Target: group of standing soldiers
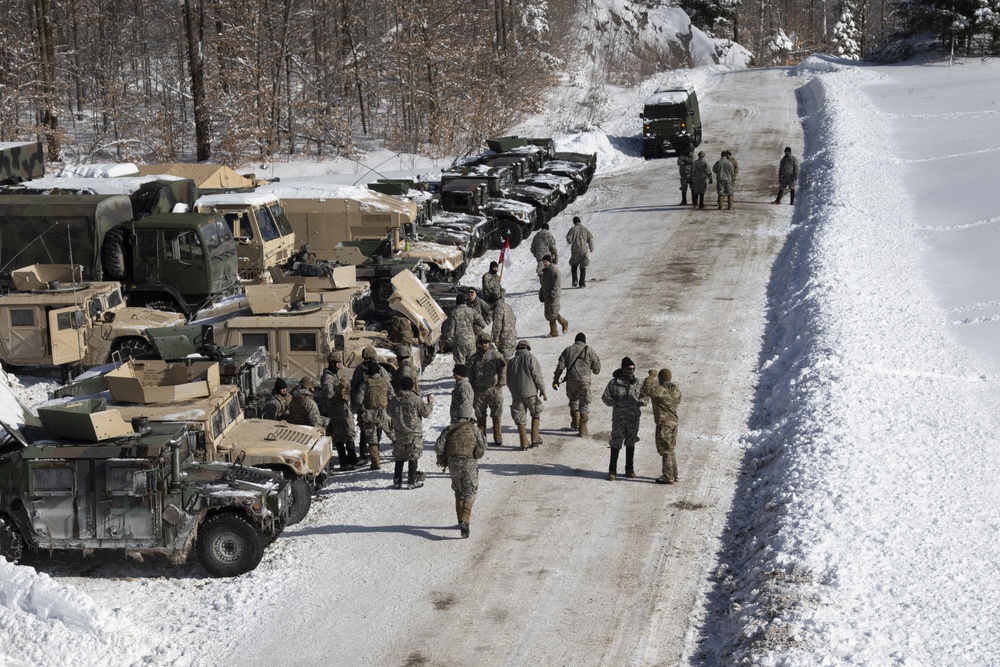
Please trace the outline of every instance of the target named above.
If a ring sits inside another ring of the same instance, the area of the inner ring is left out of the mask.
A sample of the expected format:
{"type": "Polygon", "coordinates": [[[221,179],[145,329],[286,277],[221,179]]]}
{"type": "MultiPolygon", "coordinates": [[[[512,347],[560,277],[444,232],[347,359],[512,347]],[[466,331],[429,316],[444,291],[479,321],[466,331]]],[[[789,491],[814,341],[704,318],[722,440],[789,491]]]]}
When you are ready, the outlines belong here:
{"type": "MultiPolygon", "coordinates": [[[[693,148],[688,144],[679,146],[677,162],[679,173],[682,196],[680,205],[688,205],[687,190],[691,189],[693,206],[704,209],[704,197],[708,184],[712,183],[714,173],[718,196],[718,209],[722,211],[724,200],[728,209],[732,209],[735,186],[739,173],[739,163],[730,150],[723,150],[719,159],[709,168],[704,151],[699,151],[696,160],[693,156],[693,148]]],[[[778,194],[773,203],[780,203],[786,189],[790,191],[790,203],[794,205],[796,188],[799,172],[799,160],[792,155],[791,147],[786,147],[778,168],[779,186],[778,194]]]]}

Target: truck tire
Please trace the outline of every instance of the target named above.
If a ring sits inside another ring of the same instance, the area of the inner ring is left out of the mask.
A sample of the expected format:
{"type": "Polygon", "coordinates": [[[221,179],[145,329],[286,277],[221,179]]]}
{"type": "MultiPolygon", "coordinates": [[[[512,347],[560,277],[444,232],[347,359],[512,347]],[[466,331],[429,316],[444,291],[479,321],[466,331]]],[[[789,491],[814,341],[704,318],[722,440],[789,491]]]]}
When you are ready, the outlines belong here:
{"type": "Polygon", "coordinates": [[[494,233],[494,242],[498,248],[503,246],[504,237],[508,237],[510,248],[515,248],[520,244],[523,239],[523,233],[520,224],[514,220],[499,220],[497,229],[494,233]]]}
{"type": "Polygon", "coordinates": [[[105,234],[101,250],[101,256],[103,275],[106,280],[121,281],[125,279],[126,275],[125,254],[124,242],[125,238],[125,227],[116,225],[105,234]]]}
{"type": "Polygon", "coordinates": [[[227,577],[236,576],[253,570],[263,557],[264,541],[260,534],[246,519],[234,514],[218,514],[207,519],[200,527],[196,546],[199,561],[209,574],[216,577],[227,577]]]}
{"type": "Polygon", "coordinates": [[[151,352],[153,349],[149,342],[142,338],[133,336],[120,339],[114,344],[112,353],[118,352],[122,361],[127,361],[131,359],[138,358],[151,352]]]}
{"type": "Polygon", "coordinates": [[[5,517],[0,516],[0,556],[12,563],[18,562],[22,557],[26,547],[23,537],[11,521],[5,517]]]}
{"type": "Polygon", "coordinates": [[[293,525],[298,523],[306,517],[311,506],[312,494],[309,484],[305,479],[299,476],[290,475],[291,497],[291,504],[289,510],[287,525],[293,525]]]}

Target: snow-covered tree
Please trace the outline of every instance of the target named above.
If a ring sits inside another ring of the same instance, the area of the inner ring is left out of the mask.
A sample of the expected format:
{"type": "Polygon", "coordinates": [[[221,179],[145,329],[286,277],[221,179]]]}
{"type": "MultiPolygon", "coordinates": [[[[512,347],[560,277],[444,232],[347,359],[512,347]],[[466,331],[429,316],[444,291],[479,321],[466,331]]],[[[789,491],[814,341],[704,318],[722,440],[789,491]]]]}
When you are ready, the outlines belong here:
{"type": "Polygon", "coordinates": [[[831,41],[834,54],[847,59],[860,60],[862,56],[861,37],[860,31],[855,20],[855,8],[851,0],[844,0],[840,8],[840,18],[834,27],[831,41]]]}
{"type": "Polygon", "coordinates": [[[795,43],[793,39],[787,35],[783,29],[777,27],[765,44],[765,49],[767,56],[767,64],[782,64],[786,62],[795,48],[795,43]]]}

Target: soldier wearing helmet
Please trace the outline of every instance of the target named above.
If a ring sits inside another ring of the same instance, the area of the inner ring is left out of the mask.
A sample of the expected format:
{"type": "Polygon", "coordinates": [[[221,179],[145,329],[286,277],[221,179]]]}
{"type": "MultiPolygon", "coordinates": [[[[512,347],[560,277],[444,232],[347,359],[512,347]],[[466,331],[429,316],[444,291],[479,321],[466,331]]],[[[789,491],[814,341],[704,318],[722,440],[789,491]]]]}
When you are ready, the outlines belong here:
{"type": "Polygon", "coordinates": [[[521,449],[523,450],[543,444],[539,433],[540,425],[540,415],[543,409],[541,400],[547,400],[540,364],[531,351],[530,343],[524,339],[517,343],[515,353],[507,368],[507,381],[512,400],[511,405],[511,415],[518,429],[521,449]],[[527,412],[532,415],[530,443],[527,432],[527,412]]]}
{"type": "Polygon", "coordinates": [[[502,355],[493,347],[491,337],[484,332],[477,337],[477,351],[468,360],[469,379],[474,395],[474,410],[479,428],[485,436],[488,412],[492,416],[493,436],[493,445],[502,446],[502,415],[504,398],[503,389],[506,385],[506,363],[502,355]]]}
{"type": "Polygon", "coordinates": [[[350,376],[343,364],[343,352],[335,350],[327,354],[328,366],[323,372],[320,382],[322,400],[318,402],[322,412],[330,419],[326,430],[337,448],[340,467],[343,471],[352,470],[358,462],[358,456],[355,446],[356,429],[351,409],[351,393],[350,376]]]}

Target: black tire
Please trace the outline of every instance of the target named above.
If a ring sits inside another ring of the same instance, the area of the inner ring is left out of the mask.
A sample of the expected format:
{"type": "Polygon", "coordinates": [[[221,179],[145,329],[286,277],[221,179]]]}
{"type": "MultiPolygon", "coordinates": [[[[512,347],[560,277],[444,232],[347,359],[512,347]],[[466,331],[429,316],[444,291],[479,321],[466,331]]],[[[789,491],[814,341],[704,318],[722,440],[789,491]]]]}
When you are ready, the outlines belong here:
{"type": "Polygon", "coordinates": [[[125,280],[126,274],[126,265],[124,244],[125,228],[121,226],[112,228],[106,233],[101,250],[101,258],[104,278],[108,280],[119,281],[125,280]]]}
{"type": "Polygon", "coordinates": [[[126,361],[130,359],[139,358],[152,352],[153,348],[149,342],[142,338],[133,336],[124,338],[116,342],[113,348],[113,353],[118,352],[122,361],[126,361]]]}
{"type": "Polygon", "coordinates": [[[26,544],[21,534],[9,519],[5,517],[0,517],[0,556],[12,563],[18,562],[22,557],[26,549],[26,544]]]}
{"type": "Polygon", "coordinates": [[[514,220],[505,219],[498,221],[498,227],[494,234],[494,241],[497,247],[502,247],[504,239],[509,235],[509,244],[512,249],[517,247],[523,239],[523,233],[520,223],[514,220]]]}
{"type": "Polygon", "coordinates": [[[425,368],[433,362],[437,352],[436,346],[432,345],[423,346],[421,361],[422,368],[425,368]]]}
{"type": "Polygon", "coordinates": [[[206,520],[200,527],[197,543],[198,560],[209,574],[216,577],[231,577],[246,573],[256,568],[262,558],[264,549],[264,540],[258,531],[243,517],[233,514],[218,514],[206,520]]]}
{"type": "Polygon", "coordinates": [[[306,517],[311,506],[312,495],[312,491],[308,482],[304,478],[297,476],[293,476],[290,481],[291,487],[291,503],[288,516],[287,525],[293,525],[300,522],[306,517]]]}

